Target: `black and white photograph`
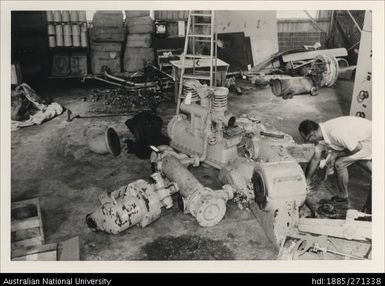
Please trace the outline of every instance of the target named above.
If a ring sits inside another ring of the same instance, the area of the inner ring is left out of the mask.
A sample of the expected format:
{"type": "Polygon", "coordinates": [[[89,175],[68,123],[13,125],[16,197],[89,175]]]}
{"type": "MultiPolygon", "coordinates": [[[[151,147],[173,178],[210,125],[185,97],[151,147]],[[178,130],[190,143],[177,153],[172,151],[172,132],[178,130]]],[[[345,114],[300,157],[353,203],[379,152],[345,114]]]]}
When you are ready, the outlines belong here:
{"type": "MultiPolygon", "coordinates": [[[[1,228],[2,262],[10,269],[16,269],[26,261],[33,267],[43,261],[60,261],[50,266],[60,271],[60,265],[70,262],[150,262],[201,263],[200,271],[221,270],[221,262],[273,263],[279,261],[288,265],[318,265],[313,271],[350,271],[337,262],[346,260],[362,271],[384,269],[383,98],[384,59],[383,38],[376,38],[374,32],[383,29],[376,20],[384,18],[383,2],[356,3],[349,9],[348,1],[311,5],[306,2],[263,4],[254,1],[228,2],[229,6],[204,1],[172,2],[157,1],[140,4],[79,1],[79,7],[58,0],[56,5],[41,0],[36,7],[25,2],[25,6],[2,2],[4,22],[8,21],[9,27],[2,27],[2,49],[1,138],[2,147],[1,228]],[[211,268],[205,269],[205,262],[215,262],[211,268]]],[[[243,271],[242,263],[237,265],[228,271],[243,271]]],[[[259,271],[258,267],[249,265],[244,270],[259,271]]],[[[149,263],[149,269],[162,269],[149,263]]]]}

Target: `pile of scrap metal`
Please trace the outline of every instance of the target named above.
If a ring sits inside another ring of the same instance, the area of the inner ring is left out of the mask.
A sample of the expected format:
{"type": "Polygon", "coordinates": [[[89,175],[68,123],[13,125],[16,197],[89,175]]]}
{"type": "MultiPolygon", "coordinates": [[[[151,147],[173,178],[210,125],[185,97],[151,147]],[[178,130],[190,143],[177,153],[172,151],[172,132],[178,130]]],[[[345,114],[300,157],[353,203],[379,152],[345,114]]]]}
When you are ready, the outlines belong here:
{"type": "MultiPolygon", "coordinates": [[[[134,225],[145,226],[160,217],[162,207],[168,208],[172,207],[172,195],[179,192],[182,198],[182,209],[195,217],[200,225],[207,227],[218,224],[224,217],[226,210],[226,202],[232,199],[242,209],[248,209],[254,214],[268,237],[277,250],[282,249],[288,237],[299,231],[311,232],[308,228],[298,229],[308,222],[300,217],[300,208],[305,202],[308,190],[304,173],[300,163],[308,163],[314,152],[314,146],[310,144],[297,144],[290,135],[270,127],[259,120],[255,114],[248,114],[237,118],[227,111],[227,103],[228,89],[221,87],[205,93],[207,97],[200,97],[195,100],[186,100],[180,104],[180,112],[169,121],[167,130],[171,141],[169,146],[151,147],[154,151],[150,158],[153,174],[150,184],[143,180],[138,180],[107,195],[100,196],[100,206],[86,217],[87,224],[91,229],[105,231],[111,233],[118,233],[134,225]],[[188,171],[187,166],[198,166],[203,162],[220,170],[218,178],[223,187],[219,190],[213,190],[204,186],[188,171]]],[[[344,225],[342,232],[345,237],[358,234],[348,225],[344,225]]],[[[333,225],[325,220],[327,225],[333,225]]]]}
{"type": "Polygon", "coordinates": [[[64,112],[64,107],[57,103],[52,101],[52,100],[39,95],[28,85],[26,83],[22,83],[13,90],[11,90],[11,130],[13,131],[18,129],[22,127],[26,127],[31,126],[36,124],[40,124],[64,112]]]}
{"type": "Polygon", "coordinates": [[[171,76],[152,65],[144,66],[144,69],[133,74],[126,78],[121,77],[113,75],[105,65],[102,69],[102,75],[100,76],[94,74],[85,76],[82,81],[84,81],[87,79],[92,79],[107,83],[109,84],[127,89],[131,91],[143,90],[150,91],[163,91],[172,88],[174,84],[173,78],[171,76]]]}
{"type": "Polygon", "coordinates": [[[280,96],[284,99],[292,98],[294,95],[305,94],[317,95],[317,90],[323,87],[329,87],[335,84],[341,71],[345,69],[348,64],[346,60],[347,52],[346,48],[335,48],[337,49],[315,50],[311,51],[303,50],[296,50],[281,52],[275,54],[267,60],[261,63],[243,74],[248,78],[252,83],[261,86],[271,85],[273,95],[280,96]]]}
{"type": "Polygon", "coordinates": [[[169,96],[160,91],[154,91],[152,90],[148,91],[137,89],[139,90],[128,90],[124,88],[100,88],[96,89],[92,89],[90,95],[83,100],[90,102],[90,111],[95,112],[115,113],[122,112],[136,112],[144,110],[150,110],[155,111],[160,103],[171,100],[171,96],[169,96]]]}

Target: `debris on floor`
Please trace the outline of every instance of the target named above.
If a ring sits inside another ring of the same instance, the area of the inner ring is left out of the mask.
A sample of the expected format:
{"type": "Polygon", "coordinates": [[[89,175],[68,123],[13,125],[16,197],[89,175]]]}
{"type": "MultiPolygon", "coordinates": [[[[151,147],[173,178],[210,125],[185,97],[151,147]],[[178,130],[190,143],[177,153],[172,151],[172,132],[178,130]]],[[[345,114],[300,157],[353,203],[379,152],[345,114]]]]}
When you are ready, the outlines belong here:
{"type": "Polygon", "coordinates": [[[371,258],[372,225],[371,221],[360,221],[357,219],[369,217],[371,216],[353,209],[346,210],[346,220],[336,219],[317,219],[301,218],[298,223],[297,229],[293,229],[282,242],[278,257],[279,260],[286,260],[305,259],[306,255],[312,259],[333,259],[325,257],[327,253],[345,259],[355,259],[362,260],[371,258]]]}
{"type": "Polygon", "coordinates": [[[162,102],[169,101],[170,97],[165,93],[139,90],[135,91],[130,91],[123,88],[106,88],[102,89],[93,89],[90,96],[85,100],[91,103],[90,108],[90,112],[103,112],[107,113],[128,112],[137,112],[145,110],[156,110],[157,106],[162,102]]]}
{"type": "Polygon", "coordinates": [[[14,91],[11,91],[11,104],[12,108],[11,117],[11,130],[14,131],[22,127],[26,127],[31,126],[37,124],[41,124],[45,121],[52,119],[54,117],[63,113],[64,109],[61,105],[39,96],[30,86],[25,83],[23,83],[16,87],[14,91]]]}
{"type": "Polygon", "coordinates": [[[148,260],[233,260],[234,256],[231,250],[225,245],[223,241],[211,239],[195,235],[182,235],[177,237],[169,236],[160,237],[149,243],[145,244],[142,248],[148,260]]]}

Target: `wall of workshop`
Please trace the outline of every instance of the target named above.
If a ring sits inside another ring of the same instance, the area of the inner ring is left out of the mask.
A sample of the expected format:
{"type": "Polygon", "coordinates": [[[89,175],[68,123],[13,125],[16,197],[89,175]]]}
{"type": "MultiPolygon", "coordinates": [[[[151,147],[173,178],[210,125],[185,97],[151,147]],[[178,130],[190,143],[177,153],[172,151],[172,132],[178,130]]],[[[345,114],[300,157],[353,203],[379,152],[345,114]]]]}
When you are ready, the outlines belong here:
{"type": "Polygon", "coordinates": [[[216,33],[244,32],[246,37],[250,37],[253,60],[255,65],[268,58],[274,53],[278,51],[277,20],[275,11],[217,11],[216,16],[216,33]]]}
{"type": "Polygon", "coordinates": [[[326,46],[327,35],[330,28],[330,18],[325,18],[321,19],[317,19],[316,21],[320,28],[320,29],[309,19],[284,19],[278,20],[278,34],[279,50],[282,51],[300,48],[305,45],[313,45],[317,42],[321,43],[323,48],[327,47],[326,46]]]}
{"type": "MultiPolygon", "coordinates": [[[[275,11],[216,11],[216,32],[219,33],[244,32],[246,37],[249,36],[251,41],[252,52],[254,64],[256,64],[264,60],[274,53],[278,51],[277,22],[275,11]]],[[[177,28],[177,20],[183,20],[187,21],[189,11],[183,10],[178,11],[155,11],[155,19],[167,22],[168,33],[169,37],[176,37],[178,33],[177,28]]]]}

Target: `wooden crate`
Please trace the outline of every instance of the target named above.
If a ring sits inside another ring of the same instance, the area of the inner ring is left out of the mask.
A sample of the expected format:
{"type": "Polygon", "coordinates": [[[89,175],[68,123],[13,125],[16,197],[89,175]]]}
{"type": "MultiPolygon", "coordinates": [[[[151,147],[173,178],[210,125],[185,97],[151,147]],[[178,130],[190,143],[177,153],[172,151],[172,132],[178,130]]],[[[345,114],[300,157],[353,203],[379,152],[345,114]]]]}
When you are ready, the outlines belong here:
{"type": "Polygon", "coordinates": [[[45,241],[44,236],[39,199],[35,198],[31,199],[17,202],[13,202],[11,206],[11,248],[14,249],[18,248],[44,244],[45,241]]]}

